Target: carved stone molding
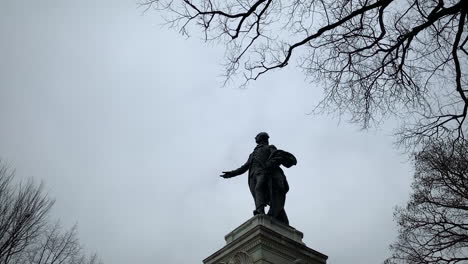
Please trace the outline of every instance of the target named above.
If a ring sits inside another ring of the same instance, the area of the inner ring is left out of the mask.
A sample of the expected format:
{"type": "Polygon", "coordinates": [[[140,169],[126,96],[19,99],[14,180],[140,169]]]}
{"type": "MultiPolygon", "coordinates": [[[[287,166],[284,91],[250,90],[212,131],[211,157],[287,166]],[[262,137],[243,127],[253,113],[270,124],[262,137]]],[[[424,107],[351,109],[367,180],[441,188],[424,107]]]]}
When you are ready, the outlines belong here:
{"type": "Polygon", "coordinates": [[[253,264],[253,260],[251,256],[247,253],[242,251],[234,254],[229,260],[227,264],[253,264]]]}

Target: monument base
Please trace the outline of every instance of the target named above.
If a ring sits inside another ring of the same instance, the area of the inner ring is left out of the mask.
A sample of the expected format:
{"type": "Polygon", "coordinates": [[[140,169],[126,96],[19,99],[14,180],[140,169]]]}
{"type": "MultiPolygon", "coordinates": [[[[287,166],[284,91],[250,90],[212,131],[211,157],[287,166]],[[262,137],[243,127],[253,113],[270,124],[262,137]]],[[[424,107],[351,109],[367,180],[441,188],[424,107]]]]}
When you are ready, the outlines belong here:
{"type": "Polygon", "coordinates": [[[326,264],[327,256],[308,247],[302,241],[303,233],[291,227],[278,222],[270,217],[265,215],[258,215],[253,217],[225,236],[226,245],[215,253],[203,260],[203,264],[326,264]]]}

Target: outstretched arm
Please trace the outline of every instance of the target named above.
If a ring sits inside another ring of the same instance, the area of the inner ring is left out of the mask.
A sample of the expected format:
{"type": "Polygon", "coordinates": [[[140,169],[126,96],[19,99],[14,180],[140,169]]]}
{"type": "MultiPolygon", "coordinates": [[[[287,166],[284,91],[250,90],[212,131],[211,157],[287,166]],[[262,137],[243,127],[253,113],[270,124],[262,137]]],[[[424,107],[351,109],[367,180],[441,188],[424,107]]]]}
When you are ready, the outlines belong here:
{"type": "Polygon", "coordinates": [[[250,155],[249,158],[246,163],[237,169],[230,171],[224,171],[222,172],[223,174],[219,176],[221,177],[226,178],[229,178],[237,176],[242,174],[246,172],[249,168],[250,160],[250,155]]]}

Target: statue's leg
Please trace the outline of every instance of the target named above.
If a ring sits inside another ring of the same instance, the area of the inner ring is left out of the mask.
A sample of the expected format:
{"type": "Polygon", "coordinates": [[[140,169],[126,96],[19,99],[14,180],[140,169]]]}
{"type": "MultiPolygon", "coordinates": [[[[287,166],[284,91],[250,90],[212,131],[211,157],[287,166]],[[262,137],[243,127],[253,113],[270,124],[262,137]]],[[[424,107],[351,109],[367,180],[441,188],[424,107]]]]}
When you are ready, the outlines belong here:
{"type": "Polygon", "coordinates": [[[276,189],[274,187],[270,189],[270,208],[268,212],[268,215],[272,216],[273,218],[277,219],[280,212],[282,208],[281,205],[281,201],[280,192],[276,189]]]}
{"type": "Polygon", "coordinates": [[[264,207],[265,209],[266,203],[265,199],[266,197],[266,178],[264,174],[260,173],[255,175],[256,179],[255,190],[255,200],[256,210],[257,214],[265,214],[264,207]]]}
{"type": "Polygon", "coordinates": [[[277,220],[285,224],[289,225],[289,222],[286,213],[284,209],[286,194],[284,191],[280,190],[277,188],[273,187],[271,193],[272,193],[271,198],[271,205],[268,214],[277,220]]]}
{"type": "Polygon", "coordinates": [[[277,216],[278,220],[287,225],[289,225],[289,221],[286,213],[284,208],[285,204],[286,196],[286,192],[282,191],[281,191],[279,195],[278,203],[279,203],[280,210],[277,216]]]}
{"type": "Polygon", "coordinates": [[[284,207],[279,214],[277,219],[281,222],[287,225],[289,225],[289,221],[286,213],[284,209],[284,207]]]}
{"type": "Polygon", "coordinates": [[[250,191],[254,200],[255,203],[255,194],[256,178],[254,177],[249,177],[249,178],[248,182],[250,191]]]}
{"type": "Polygon", "coordinates": [[[254,215],[258,214],[257,209],[257,201],[256,197],[257,197],[256,191],[257,179],[254,175],[253,177],[249,177],[249,188],[253,198],[255,205],[255,210],[253,210],[253,215],[254,215]]]}

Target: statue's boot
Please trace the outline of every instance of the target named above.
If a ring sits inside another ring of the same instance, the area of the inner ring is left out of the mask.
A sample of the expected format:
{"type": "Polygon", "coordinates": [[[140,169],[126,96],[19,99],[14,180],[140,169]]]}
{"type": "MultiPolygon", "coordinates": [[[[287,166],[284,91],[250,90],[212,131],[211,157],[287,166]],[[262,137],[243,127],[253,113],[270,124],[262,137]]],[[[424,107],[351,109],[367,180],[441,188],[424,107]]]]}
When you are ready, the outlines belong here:
{"type": "Polygon", "coordinates": [[[260,207],[253,211],[254,216],[258,214],[265,214],[265,206],[260,206],[260,207]]]}

